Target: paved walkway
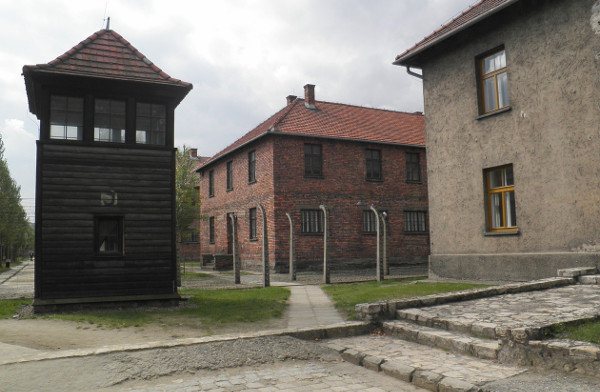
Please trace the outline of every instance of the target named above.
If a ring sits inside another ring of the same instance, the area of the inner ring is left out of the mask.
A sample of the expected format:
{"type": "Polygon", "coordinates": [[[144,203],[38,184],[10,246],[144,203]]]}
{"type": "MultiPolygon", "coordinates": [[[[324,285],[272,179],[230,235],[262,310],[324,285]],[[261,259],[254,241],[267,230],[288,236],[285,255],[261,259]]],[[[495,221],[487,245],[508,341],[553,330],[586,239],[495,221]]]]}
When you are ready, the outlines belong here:
{"type": "Polygon", "coordinates": [[[0,299],[32,298],[34,295],[34,261],[25,261],[20,265],[0,274],[0,299]]]}
{"type": "Polygon", "coordinates": [[[316,327],[321,327],[334,324],[341,323],[345,321],[336,310],[328,297],[319,286],[311,285],[304,285],[300,286],[289,286],[291,293],[289,298],[288,319],[288,329],[298,329],[316,327]]]}

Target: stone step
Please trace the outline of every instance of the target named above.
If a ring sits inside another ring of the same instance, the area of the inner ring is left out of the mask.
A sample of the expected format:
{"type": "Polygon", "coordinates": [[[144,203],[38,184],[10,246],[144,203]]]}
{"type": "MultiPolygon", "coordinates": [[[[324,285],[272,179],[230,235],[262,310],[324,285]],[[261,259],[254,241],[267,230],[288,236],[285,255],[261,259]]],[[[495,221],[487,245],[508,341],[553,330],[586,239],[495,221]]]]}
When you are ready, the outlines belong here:
{"type": "Polygon", "coordinates": [[[575,278],[584,275],[589,275],[596,274],[599,270],[595,267],[575,267],[577,268],[558,269],[557,272],[558,277],[570,277],[575,278]]]}
{"type": "Polygon", "coordinates": [[[502,365],[493,361],[455,353],[439,348],[431,347],[408,341],[392,336],[363,335],[359,336],[321,341],[325,346],[340,353],[341,357],[348,362],[376,371],[381,371],[388,375],[416,385],[427,390],[450,392],[468,392],[481,391],[483,386],[489,383],[510,378],[527,371],[524,367],[502,365]]]}
{"type": "Polygon", "coordinates": [[[497,359],[501,345],[498,340],[484,339],[450,331],[431,328],[405,321],[399,320],[395,320],[383,323],[383,329],[388,335],[392,335],[413,342],[433,347],[449,350],[463,354],[471,355],[478,358],[493,360],[497,359]]]}
{"type": "Polygon", "coordinates": [[[595,274],[597,275],[582,275],[577,278],[577,279],[580,284],[591,285],[596,285],[600,284],[600,275],[595,274]]]}
{"type": "Polygon", "coordinates": [[[444,319],[430,315],[427,311],[415,308],[399,310],[396,313],[396,319],[408,321],[418,325],[441,330],[490,339],[497,339],[510,338],[511,331],[496,324],[487,322],[473,322],[467,321],[463,322],[455,319],[444,319]]]}

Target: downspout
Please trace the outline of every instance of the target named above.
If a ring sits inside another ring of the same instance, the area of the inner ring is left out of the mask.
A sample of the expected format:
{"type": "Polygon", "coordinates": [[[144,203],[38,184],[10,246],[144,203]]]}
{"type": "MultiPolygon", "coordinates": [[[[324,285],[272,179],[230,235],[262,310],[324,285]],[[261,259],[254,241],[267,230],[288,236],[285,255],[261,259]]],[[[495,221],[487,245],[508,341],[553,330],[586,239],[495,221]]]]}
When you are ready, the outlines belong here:
{"type": "Polygon", "coordinates": [[[416,77],[422,80],[423,79],[423,75],[421,74],[419,74],[411,70],[410,66],[406,66],[407,73],[412,76],[416,77]]]}

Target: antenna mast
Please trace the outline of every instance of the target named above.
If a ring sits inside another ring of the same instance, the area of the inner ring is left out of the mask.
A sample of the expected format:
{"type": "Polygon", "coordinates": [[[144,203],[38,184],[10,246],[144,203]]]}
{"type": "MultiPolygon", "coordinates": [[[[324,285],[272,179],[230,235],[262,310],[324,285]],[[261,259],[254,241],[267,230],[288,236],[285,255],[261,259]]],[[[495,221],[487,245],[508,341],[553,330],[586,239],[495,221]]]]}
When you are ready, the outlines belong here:
{"type": "Polygon", "coordinates": [[[105,30],[110,30],[110,17],[107,17],[106,22],[107,22],[106,25],[105,30]]]}

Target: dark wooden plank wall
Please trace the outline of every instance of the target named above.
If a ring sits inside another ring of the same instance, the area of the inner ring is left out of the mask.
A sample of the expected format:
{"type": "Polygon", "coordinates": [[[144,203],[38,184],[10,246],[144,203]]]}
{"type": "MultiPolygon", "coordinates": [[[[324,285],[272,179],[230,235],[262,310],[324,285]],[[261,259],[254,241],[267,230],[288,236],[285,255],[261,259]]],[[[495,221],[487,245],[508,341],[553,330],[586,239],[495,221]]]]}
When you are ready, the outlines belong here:
{"type": "Polygon", "coordinates": [[[73,146],[62,144],[40,143],[41,168],[38,183],[40,194],[41,239],[39,237],[40,263],[36,264],[38,289],[36,293],[41,299],[174,294],[176,290],[174,285],[175,273],[173,223],[173,175],[174,151],[161,149],[111,148],[92,146],[73,146]],[[124,221],[124,256],[120,258],[99,257],[94,252],[94,219],[95,215],[122,216],[124,221]],[[100,200],[100,193],[113,191],[117,193],[117,206],[102,206],[100,200]]]}

